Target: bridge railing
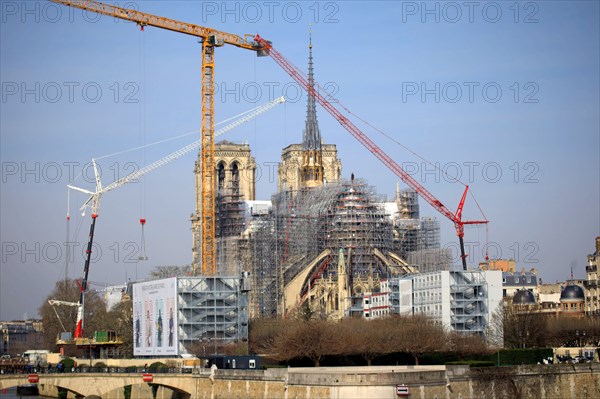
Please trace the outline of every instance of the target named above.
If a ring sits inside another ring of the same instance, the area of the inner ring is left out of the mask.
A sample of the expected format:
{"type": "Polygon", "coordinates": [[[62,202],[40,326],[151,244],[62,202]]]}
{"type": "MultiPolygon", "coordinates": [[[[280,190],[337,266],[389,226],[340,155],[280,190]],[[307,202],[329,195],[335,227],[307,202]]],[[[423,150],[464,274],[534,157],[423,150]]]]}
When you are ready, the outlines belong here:
{"type": "Polygon", "coordinates": [[[29,374],[33,373],[42,374],[62,374],[85,373],[105,373],[124,374],[128,373],[141,374],[145,373],[160,374],[206,374],[211,372],[208,368],[186,367],[169,367],[165,368],[143,367],[92,367],[80,365],[69,369],[60,369],[55,366],[45,367],[36,367],[12,369],[7,368],[0,370],[0,374],[4,375],[15,374],[29,374]]]}

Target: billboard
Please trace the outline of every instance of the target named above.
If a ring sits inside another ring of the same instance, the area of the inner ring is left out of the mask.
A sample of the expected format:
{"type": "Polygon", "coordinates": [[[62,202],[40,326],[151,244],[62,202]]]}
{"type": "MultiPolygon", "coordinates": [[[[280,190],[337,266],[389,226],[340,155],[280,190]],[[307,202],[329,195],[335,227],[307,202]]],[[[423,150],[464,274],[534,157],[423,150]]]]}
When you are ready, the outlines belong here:
{"type": "Polygon", "coordinates": [[[133,321],[134,356],[155,356],[178,355],[177,306],[177,277],[138,283],[133,285],[133,321]]]}

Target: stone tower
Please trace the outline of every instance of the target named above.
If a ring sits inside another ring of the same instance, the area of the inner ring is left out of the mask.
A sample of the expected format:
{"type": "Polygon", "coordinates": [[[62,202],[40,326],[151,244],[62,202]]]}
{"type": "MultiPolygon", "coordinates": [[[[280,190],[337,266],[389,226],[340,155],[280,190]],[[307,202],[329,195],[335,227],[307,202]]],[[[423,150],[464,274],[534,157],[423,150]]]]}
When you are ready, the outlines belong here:
{"type": "MultiPolygon", "coordinates": [[[[234,238],[243,231],[243,200],[255,200],[255,182],[256,164],[248,144],[238,144],[224,140],[215,144],[215,170],[214,175],[216,199],[216,236],[221,239],[217,248],[217,274],[232,272],[232,260],[228,256],[230,252],[228,242],[230,237],[234,238]]],[[[201,257],[201,205],[202,197],[200,167],[200,159],[199,157],[194,170],[196,177],[196,211],[191,217],[193,241],[192,256],[193,270],[202,270],[199,264],[201,257]]]]}
{"type": "MultiPolygon", "coordinates": [[[[306,119],[302,144],[293,144],[284,148],[282,152],[282,161],[279,166],[278,192],[287,190],[294,191],[302,188],[319,187],[325,183],[338,181],[341,176],[341,162],[337,157],[337,149],[335,145],[322,143],[321,135],[317,119],[315,97],[307,93],[308,97],[306,119]]],[[[312,49],[312,40],[309,35],[308,83],[311,87],[315,88],[312,49]]]]}

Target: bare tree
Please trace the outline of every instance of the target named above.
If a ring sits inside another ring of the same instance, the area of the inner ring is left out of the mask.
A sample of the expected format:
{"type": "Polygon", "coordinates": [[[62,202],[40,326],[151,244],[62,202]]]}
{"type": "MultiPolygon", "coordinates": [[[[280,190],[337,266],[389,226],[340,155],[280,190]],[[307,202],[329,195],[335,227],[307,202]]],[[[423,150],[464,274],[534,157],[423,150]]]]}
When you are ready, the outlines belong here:
{"type": "Polygon", "coordinates": [[[281,360],[290,360],[296,358],[308,358],[314,362],[315,367],[319,367],[324,356],[338,352],[335,347],[337,341],[335,324],[331,321],[318,319],[312,319],[307,321],[292,321],[287,326],[277,337],[275,341],[273,350],[275,358],[281,360]]]}
{"type": "MultiPolygon", "coordinates": [[[[80,290],[78,284],[73,280],[60,280],[55,283],[55,288],[41,305],[39,311],[44,328],[44,339],[46,348],[53,351],[56,347],[56,339],[61,331],[74,332],[77,315],[77,308],[69,306],[53,306],[48,303],[49,299],[59,300],[67,302],[78,302],[80,294],[80,290]]],[[[107,316],[106,305],[103,299],[94,291],[87,291],[85,297],[84,320],[84,335],[91,336],[95,330],[106,330],[112,327],[113,320],[107,316]]]]}
{"type": "Polygon", "coordinates": [[[337,349],[340,354],[358,355],[365,359],[368,365],[372,365],[372,361],[377,357],[391,352],[388,337],[389,332],[386,328],[386,324],[384,319],[367,320],[360,318],[343,319],[339,324],[338,341],[337,349]]]}
{"type": "Polygon", "coordinates": [[[484,354],[490,352],[483,337],[477,334],[467,334],[454,331],[447,333],[446,344],[446,349],[458,354],[462,358],[477,354],[484,354]]]}
{"type": "Polygon", "coordinates": [[[505,347],[510,348],[527,348],[542,347],[546,346],[548,337],[547,326],[547,316],[538,312],[533,311],[526,309],[519,309],[512,306],[506,306],[503,312],[503,330],[505,347]]]}
{"type": "Polygon", "coordinates": [[[573,347],[590,345],[597,346],[600,341],[600,319],[587,317],[585,318],[576,318],[569,316],[561,316],[553,318],[549,318],[547,322],[548,338],[548,345],[557,346],[573,346],[573,347]]]}
{"type": "Polygon", "coordinates": [[[492,348],[500,349],[504,347],[504,306],[497,306],[497,308],[492,315],[490,322],[488,324],[486,333],[488,340],[488,345],[492,348]]]}
{"type": "Polygon", "coordinates": [[[107,316],[112,321],[110,329],[116,331],[118,337],[123,341],[123,345],[121,348],[121,354],[125,357],[133,357],[133,317],[132,302],[130,298],[117,304],[109,311],[107,316]]]}
{"type": "Polygon", "coordinates": [[[249,330],[249,348],[252,353],[268,354],[273,350],[277,336],[285,329],[288,322],[282,319],[268,318],[258,318],[250,321],[249,330]]]}
{"type": "Polygon", "coordinates": [[[160,279],[174,277],[187,276],[191,274],[191,265],[178,266],[172,265],[166,266],[158,266],[154,267],[152,271],[149,273],[150,279],[160,279]]]}
{"type": "Polygon", "coordinates": [[[404,352],[412,355],[417,365],[419,364],[419,358],[423,353],[442,351],[446,349],[447,340],[443,327],[430,318],[420,315],[413,316],[398,316],[388,318],[389,344],[392,349],[397,352],[404,352]]]}

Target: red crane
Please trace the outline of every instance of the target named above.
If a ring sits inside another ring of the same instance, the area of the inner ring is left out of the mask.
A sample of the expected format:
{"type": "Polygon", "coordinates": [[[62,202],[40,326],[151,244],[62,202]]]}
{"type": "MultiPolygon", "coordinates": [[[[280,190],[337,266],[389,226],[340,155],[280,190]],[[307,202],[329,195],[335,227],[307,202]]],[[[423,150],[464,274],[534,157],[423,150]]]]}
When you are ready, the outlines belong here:
{"type": "Polygon", "coordinates": [[[454,213],[418,182],[347,118],[312,85],[308,81],[300,70],[275,50],[270,42],[257,35],[254,41],[262,46],[262,50],[271,56],[279,66],[283,68],[308,94],[312,96],[355,138],[372,153],[404,182],[421,196],[440,213],[453,222],[457,234],[459,239],[463,269],[467,271],[467,265],[464,244],[464,225],[477,224],[488,224],[489,220],[476,220],[462,221],[462,213],[469,186],[466,185],[457,209],[454,213]]]}

